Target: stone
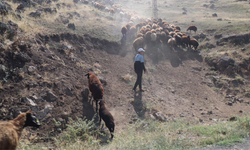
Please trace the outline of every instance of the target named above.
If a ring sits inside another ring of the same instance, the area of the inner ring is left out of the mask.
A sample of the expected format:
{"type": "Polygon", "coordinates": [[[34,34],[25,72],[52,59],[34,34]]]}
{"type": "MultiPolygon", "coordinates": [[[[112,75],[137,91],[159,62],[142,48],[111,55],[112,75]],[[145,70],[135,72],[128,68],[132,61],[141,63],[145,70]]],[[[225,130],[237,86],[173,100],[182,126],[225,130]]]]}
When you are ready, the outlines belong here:
{"type": "Polygon", "coordinates": [[[71,87],[67,87],[65,90],[65,94],[69,96],[70,96],[74,95],[72,93],[72,88],[71,87]]]}
{"type": "Polygon", "coordinates": [[[29,56],[26,55],[22,53],[18,53],[16,56],[16,58],[22,62],[29,62],[30,60],[29,56]]]}
{"type": "Polygon", "coordinates": [[[68,25],[68,29],[69,28],[73,30],[75,30],[75,26],[74,23],[69,23],[68,25]]]}
{"type": "Polygon", "coordinates": [[[102,77],[101,76],[97,76],[101,83],[105,86],[107,85],[107,81],[102,77]]]}
{"type": "Polygon", "coordinates": [[[0,64],[0,79],[1,81],[4,77],[5,79],[6,74],[5,70],[6,72],[6,67],[5,66],[0,64]]]}
{"type": "Polygon", "coordinates": [[[156,117],[154,115],[150,114],[150,118],[154,120],[156,120],[156,117]]]}
{"type": "Polygon", "coordinates": [[[47,114],[49,114],[53,109],[53,105],[47,104],[46,104],[44,109],[40,110],[41,111],[36,112],[36,115],[37,119],[41,120],[47,116],[47,114]]]}
{"type": "Polygon", "coordinates": [[[215,14],[212,14],[212,17],[218,17],[217,13],[213,13],[215,14]]]}
{"type": "Polygon", "coordinates": [[[32,106],[36,106],[37,104],[31,99],[27,97],[22,98],[24,99],[24,102],[25,100],[28,104],[32,106]]]}
{"type": "Polygon", "coordinates": [[[223,56],[218,59],[216,68],[221,71],[224,71],[228,66],[232,65],[233,66],[235,62],[233,59],[227,56],[223,56]]]}
{"type": "Polygon", "coordinates": [[[167,121],[167,118],[164,116],[165,115],[160,112],[158,112],[153,115],[159,120],[162,121],[167,121]]]}
{"type": "Polygon", "coordinates": [[[230,116],[229,121],[237,121],[237,117],[233,117],[235,116],[231,117],[230,116]]]}
{"type": "Polygon", "coordinates": [[[28,68],[28,72],[31,74],[35,72],[37,69],[35,66],[29,66],[28,68]]]}
{"type": "Polygon", "coordinates": [[[41,12],[39,11],[35,11],[37,12],[32,12],[28,15],[35,18],[36,18],[41,16],[41,12]]]}
{"type": "Polygon", "coordinates": [[[53,92],[49,90],[50,91],[46,91],[46,94],[42,96],[42,98],[49,102],[53,102],[57,100],[58,98],[53,92]]]}

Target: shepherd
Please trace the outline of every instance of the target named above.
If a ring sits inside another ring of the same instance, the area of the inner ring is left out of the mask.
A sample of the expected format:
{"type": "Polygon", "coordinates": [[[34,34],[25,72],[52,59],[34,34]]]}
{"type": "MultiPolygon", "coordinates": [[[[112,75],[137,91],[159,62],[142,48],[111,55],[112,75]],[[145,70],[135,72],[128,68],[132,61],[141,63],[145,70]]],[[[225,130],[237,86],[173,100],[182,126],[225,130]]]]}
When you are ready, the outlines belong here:
{"type": "Polygon", "coordinates": [[[140,92],[144,92],[144,90],[142,88],[142,75],[144,70],[144,74],[146,73],[146,69],[144,63],[144,57],[143,55],[145,51],[143,48],[139,48],[138,50],[138,54],[135,57],[134,66],[134,70],[137,75],[137,79],[134,86],[133,91],[136,91],[137,86],[139,85],[140,92]]]}

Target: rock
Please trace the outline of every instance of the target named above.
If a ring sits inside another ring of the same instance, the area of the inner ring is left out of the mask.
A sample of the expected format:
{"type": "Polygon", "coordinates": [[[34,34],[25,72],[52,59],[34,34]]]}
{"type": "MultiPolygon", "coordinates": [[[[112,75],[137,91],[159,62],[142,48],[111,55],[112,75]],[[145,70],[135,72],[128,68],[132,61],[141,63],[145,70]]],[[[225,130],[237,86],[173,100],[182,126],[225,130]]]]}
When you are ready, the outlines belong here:
{"type": "Polygon", "coordinates": [[[222,37],[222,34],[215,34],[214,37],[216,39],[218,39],[222,37]]]}
{"type": "Polygon", "coordinates": [[[62,119],[63,119],[67,122],[70,115],[70,112],[63,112],[61,115],[62,119]]]}
{"type": "Polygon", "coordinates": [[[191,68],[197,71],[201,71],[203,69],[200,67],[193,67],[191,68]]]}
{"type": "Polygon", "coordinates": [[[218,17],[217,13],[213,13],[215,14],[212,14],[212,17],[218,17]]]}
{"type": "Polygon", "coordinates": [[[16,12],[20,13],[25,11],[25,5],[23,4],[19,4],[16,9],[16,12]]]}
{"type": "Polygon", "coordinates": [[[84,0],[83,3],[83,4],[87,4],[90,3],[86,0],[84,0]]]}
{"type": "Polygon", "coordinates": [[[181,117],[185,117],[185,115],[181,113],[180,116],[181,117]]]}
{"type": "Polygon", "coordinates": [[[27,97],[22,98],[25,100],[23,101],[26,101],[29,105],[34,106],[38,105],[34,102],[34,101],[27,97]]]}
{"type": "Polygon", "coordinates": [[[30,60],[29,56],[26,55],[22,53],[18,53],[17,55],[16,53],[16,59],[20,60],[22,62],[29,62],[30,60]]]}
{"type": "Polygon", "coordinates": [[[155,114],[154,112],[154,115],[158,120],[163,121],[167,121],[167,118],[164,116],[165,115],[160,112],[156,112],[155,114]]]}
{"type": "Polygon", "coordinates": [[[243,45],[245,43],[249,43],[249,41],[250,33],[245,33],[241,34],[231,35],[225,36],[216,42],[217,45],[223,45],[223,43],[227,42],[231,43],[235,45],[243,45]]]}
{"type": "Polygon", "coordinates": [[[6,67],[5,66],[0,64],[0,80],[1,80],[6,77],[6,67]]]}
{"type": "Polygon", "coordinates": [[[2,15],[6,15],[10,12],[9,11],[4,2],[0,2],[0,14],[2,15]]]}
{"type": "Polygon", "coordinates": [[[214,113],[212,111],[208,111],[207,114],[210,115],[214,113]]]}
{"type": "Polygon", "coordinates": [[[46,13],[51,13],[49,14],[56,13],[57,13],[57,11],[55,7],[54,9],[48,8],[43,8],[43,11],[46,13]]]}
{"type": "Polygon", "coordinates": [[[223,56],[219,58],[216,65],[216,68],[221,71],[224,71],[227,67],[231,65],[232,67],[234,65],[235,61],[231,58],[227,56],[223,56]]]}
{"type": "Polygon", "coordinates": [[[232,102],[227,102],[226,104],[230,106],[234,105],[233,104],[232,102]]]}
{"type": "Polygon", "coordinates": [[[41,17],[41,12],[39,11],[35,11],[37,12],[32,12],[28,15],[35,18],[40,17],[41,17]]]}
{"type": "Polygon", "coordinates": [[[50,91],[46,91],[46,93],[43,97],[42,95],[42,98],[49,102],[53,102],[57,100],[58,98],[53,92],[49,90],[50,91]]]}
{"type": "Polygon", "coordinates": [[[16,32],[11,25],[8,24],[3,22],[0,22],[0,34],[4,35],[5,33],[7,35],[6,38],[12,40],[13,38],[16,34],[16,32]]]}
{"type": "Polygon", "coordinates": [[[237,121],[237,117],[231,117],[230,116],[229,121],[237,121]]]}
{"type": "Polygon", "coordinates": [[[30,98],[37,103],[42,100],[42,97],[39,97],[39,98],[35,95],[31,96],[30,98]]]}
{"type": "Polygon", "coordinates": [[[199,37],[202,39],[205,39],[206,37],[206,35],[204,33],[200,33],[199,37]]]}
{"type": "Polygon", "coordinates": [[[150,114],[150,118],[154,120],[156,120],[156,117],[154,115],[150,114]]]}
{"type": "Polygon", "coordinates": [[[65,24],[69,23],[69,19],[64,17],[61,17],[61,20],[63,24],[65,24]]]}
{"type": "Polygon", "coordinates": [[[28,69],[28,73],[31,74],[36,73],[34,72],[38,69],[34,66],[29,66],[28,69]]]}
{"type": "Polygon", "coordinates": [[[213,4],[212,5],[211,4],[209,8],[211,9],[214,9],[215,7],[215,5],[213,4]]]}
{"type": "Polygon", "coordinates": [[[101,76],[97,76],[101,83],[105,86],[107,85],[107,81],[101,76]]]}
{"type": "Polygon", "coordinates": [[[41,120],[47,116],[47,114],[48,114],[52,111],[53,107],[53,105],[47,104],[46,104],[44,109],[43,109],[38,112],[36,112],[36,115],[37,119],[41,120]]]}
{"type": "Polygon", "coordinates": [[[68,29],[69,28],[73,30],[75,30],[75,26],[74,23],[69,23],[68,25],[68,29]]]}
{"type": "Polygon", "coordinates": [[[80,14],[77,12],[73,12],[73,16],[74,15],[78,17],[80,17],[80,14]]]}
{"type": "Polygon", "coordinates": [[[70,96],[74,95],[72,93],[72,88],[71,87],[67,87],[65,90],[65,94],[69,96],[70,96]]]}

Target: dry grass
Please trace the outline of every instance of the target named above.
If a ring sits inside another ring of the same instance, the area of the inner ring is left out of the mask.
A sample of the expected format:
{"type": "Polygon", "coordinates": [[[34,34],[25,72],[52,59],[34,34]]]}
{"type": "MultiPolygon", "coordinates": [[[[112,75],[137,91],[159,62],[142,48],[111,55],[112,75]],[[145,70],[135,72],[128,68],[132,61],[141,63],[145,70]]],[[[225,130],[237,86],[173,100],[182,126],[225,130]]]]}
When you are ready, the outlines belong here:
{"type": "Polygon", "coordinates": [[[122,77],[123,80],[128,83],[128,82],[132,81],[133,76],[128,73],[129,74],[127,74],[123,76],[122,77]]]}

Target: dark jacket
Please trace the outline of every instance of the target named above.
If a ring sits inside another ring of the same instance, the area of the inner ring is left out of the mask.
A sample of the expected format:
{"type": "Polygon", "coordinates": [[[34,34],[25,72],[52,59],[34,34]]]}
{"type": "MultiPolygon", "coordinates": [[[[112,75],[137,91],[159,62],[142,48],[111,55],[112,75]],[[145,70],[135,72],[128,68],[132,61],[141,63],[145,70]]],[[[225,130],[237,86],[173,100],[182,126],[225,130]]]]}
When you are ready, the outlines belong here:
{"type": "Polygon", "coordinates": [[[135,58],[134,66],[134,70],[137,72],[142,72],[143,70],[146,71],[146,69],[144,65],[144,63],[143,56],[139,54],[137,54],[135,58]]]}

